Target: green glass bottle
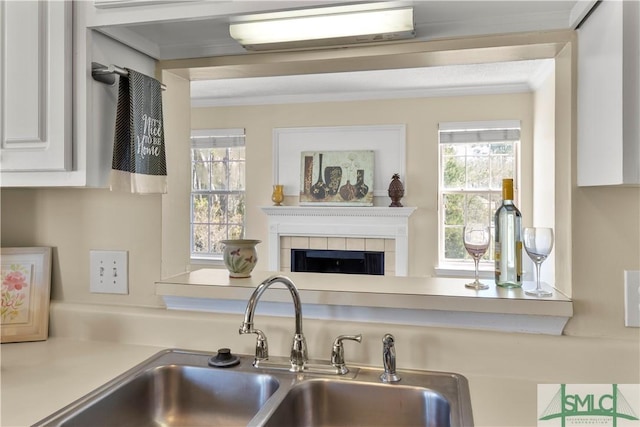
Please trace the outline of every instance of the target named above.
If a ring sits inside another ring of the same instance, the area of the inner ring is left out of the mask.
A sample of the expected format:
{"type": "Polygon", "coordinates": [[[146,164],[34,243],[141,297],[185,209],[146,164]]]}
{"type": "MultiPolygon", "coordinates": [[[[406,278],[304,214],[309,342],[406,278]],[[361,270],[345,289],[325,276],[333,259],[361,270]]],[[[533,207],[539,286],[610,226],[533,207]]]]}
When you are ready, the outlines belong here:
{"type": "Polygon", "coordinates": [[[495,231],[494,235],[495,241],[494,249],[495,269],[495,282],[498,286],[511,288],[522,286],[522,251],[521,228],[521,213],[515,205],[513,201],[513,179],[503,179],[502,190],[503,199],[502,204],[497,210],[495,214],[495,231]]]}

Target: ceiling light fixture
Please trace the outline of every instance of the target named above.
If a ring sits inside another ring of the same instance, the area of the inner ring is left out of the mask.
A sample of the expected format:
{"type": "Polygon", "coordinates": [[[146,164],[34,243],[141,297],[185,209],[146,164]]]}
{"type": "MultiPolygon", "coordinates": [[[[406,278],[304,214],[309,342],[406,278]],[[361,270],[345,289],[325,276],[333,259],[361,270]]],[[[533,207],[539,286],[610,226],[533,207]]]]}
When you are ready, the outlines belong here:
{"type": "Polygon", "coordinates": [[[263,50],[286,49],[331,46],[357,43],[390,41],[411,38],[415,36],[412,6],[387,9],[356,10],[352,7],[338,7],[311,9],[295,12],[297,16],[291,16],[291,12],[257,15],[245,17],[243,21],[230,23],[230,35],[248,50],[263,50]]]}

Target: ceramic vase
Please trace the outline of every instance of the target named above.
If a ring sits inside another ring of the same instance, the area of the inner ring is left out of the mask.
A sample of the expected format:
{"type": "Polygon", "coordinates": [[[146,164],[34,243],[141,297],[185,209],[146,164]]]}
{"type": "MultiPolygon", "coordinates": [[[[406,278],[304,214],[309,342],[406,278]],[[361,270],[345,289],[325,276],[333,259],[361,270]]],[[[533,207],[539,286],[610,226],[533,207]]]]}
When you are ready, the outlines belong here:
{"type": "Polygon", "coordinates": [[[327,194],[327,187],[323,180],[322,174],[323,154],[318,154],[319,159],[318,180],[311,188],[311,196],[317,200],[321,200],[325,198],[327,194]]]}
{"type": "Polygon", "coordinates": [[[355,196],[356,194],[356,190],[354,186],[350,183],[350,180],[347,180],[347,183],[341,187],[340,188],[339,193],[343,200],[348,201],[352,200],[355,196]]]}
{"type": "Polygon", "coordinates": [[[357,178],[355,188],[355,197],[359,199],[365,197],[369,190],[368,186],[364,183],[364,170],[360,169],[358,170],[357,171],[357,178]]]}
{"type": "Polygon", "coordinates": [[[282,203],[284,199],[283,189],[283,185],[273,185],[272,200],[273,201],[275,206],[281,206],[282,203]]]}
{"type": "Polygon", "coordinates": [[[232,240],[223,240],[220,242],[224,244],[223,255],[223,260],[231,278],[249,278],[258,260],[256,246],[261,240],[239,239],[232,240]]]}
{"type": "Polygon", "coordinates": [[[327,188],[327,192],[329,196],[333,196],[337,194],[339,190],[342,177],[342,168],[338,166],[329,166],[324,169],[324,175],[325,181],[327,188]]]}

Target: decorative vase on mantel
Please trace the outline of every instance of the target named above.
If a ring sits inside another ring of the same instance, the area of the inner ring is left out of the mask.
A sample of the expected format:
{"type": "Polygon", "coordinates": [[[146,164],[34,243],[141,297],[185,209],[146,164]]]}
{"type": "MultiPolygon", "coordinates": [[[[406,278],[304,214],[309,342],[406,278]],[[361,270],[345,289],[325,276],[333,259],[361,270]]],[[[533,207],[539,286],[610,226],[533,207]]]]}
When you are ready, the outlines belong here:
{"type": "Polygon", "coordinates": [[[261,243],[261,240],[241,239],[221,240],[224,245],[223,254],[223,260],[231,278],[246,278],[251,277],[251,273],[256,265],[258,260],[256,248],[257,244],[261,243]]]}
{"type": "Polygon", "coordinates": [[[272,198],[271,198],[274,203],[274,206],[281,206],[284,199],[283,186],[284,185],[276,184],[278,185],[273,185],[272,198]]]}
{"type": "Polygon", "coordinates": [[[392,176],[392,180],[389,186],[388,190],[388,194],[392,201],[389,207],[404,207],[400,201],[404,194],[404,187],[400,179],[400,175],[396,173],[392,176]]]}

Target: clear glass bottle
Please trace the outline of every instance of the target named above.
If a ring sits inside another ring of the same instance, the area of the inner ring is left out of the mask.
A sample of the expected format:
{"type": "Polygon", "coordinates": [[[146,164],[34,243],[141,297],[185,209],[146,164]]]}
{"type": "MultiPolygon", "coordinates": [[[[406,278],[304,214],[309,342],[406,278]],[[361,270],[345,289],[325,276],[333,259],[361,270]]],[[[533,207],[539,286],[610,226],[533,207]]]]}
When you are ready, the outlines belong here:
{"type": "Polygon", "coordinates": [[[502,190],[503,201],[501,206],[497,210],[495,214],[495,243],[494,247],[495,271],[495,283],[499,286],[511,288],[522,286],[522,251],[521,228],[521,213],[515,205],[513,201],[513,179],[503,179],[502,190]]]}

